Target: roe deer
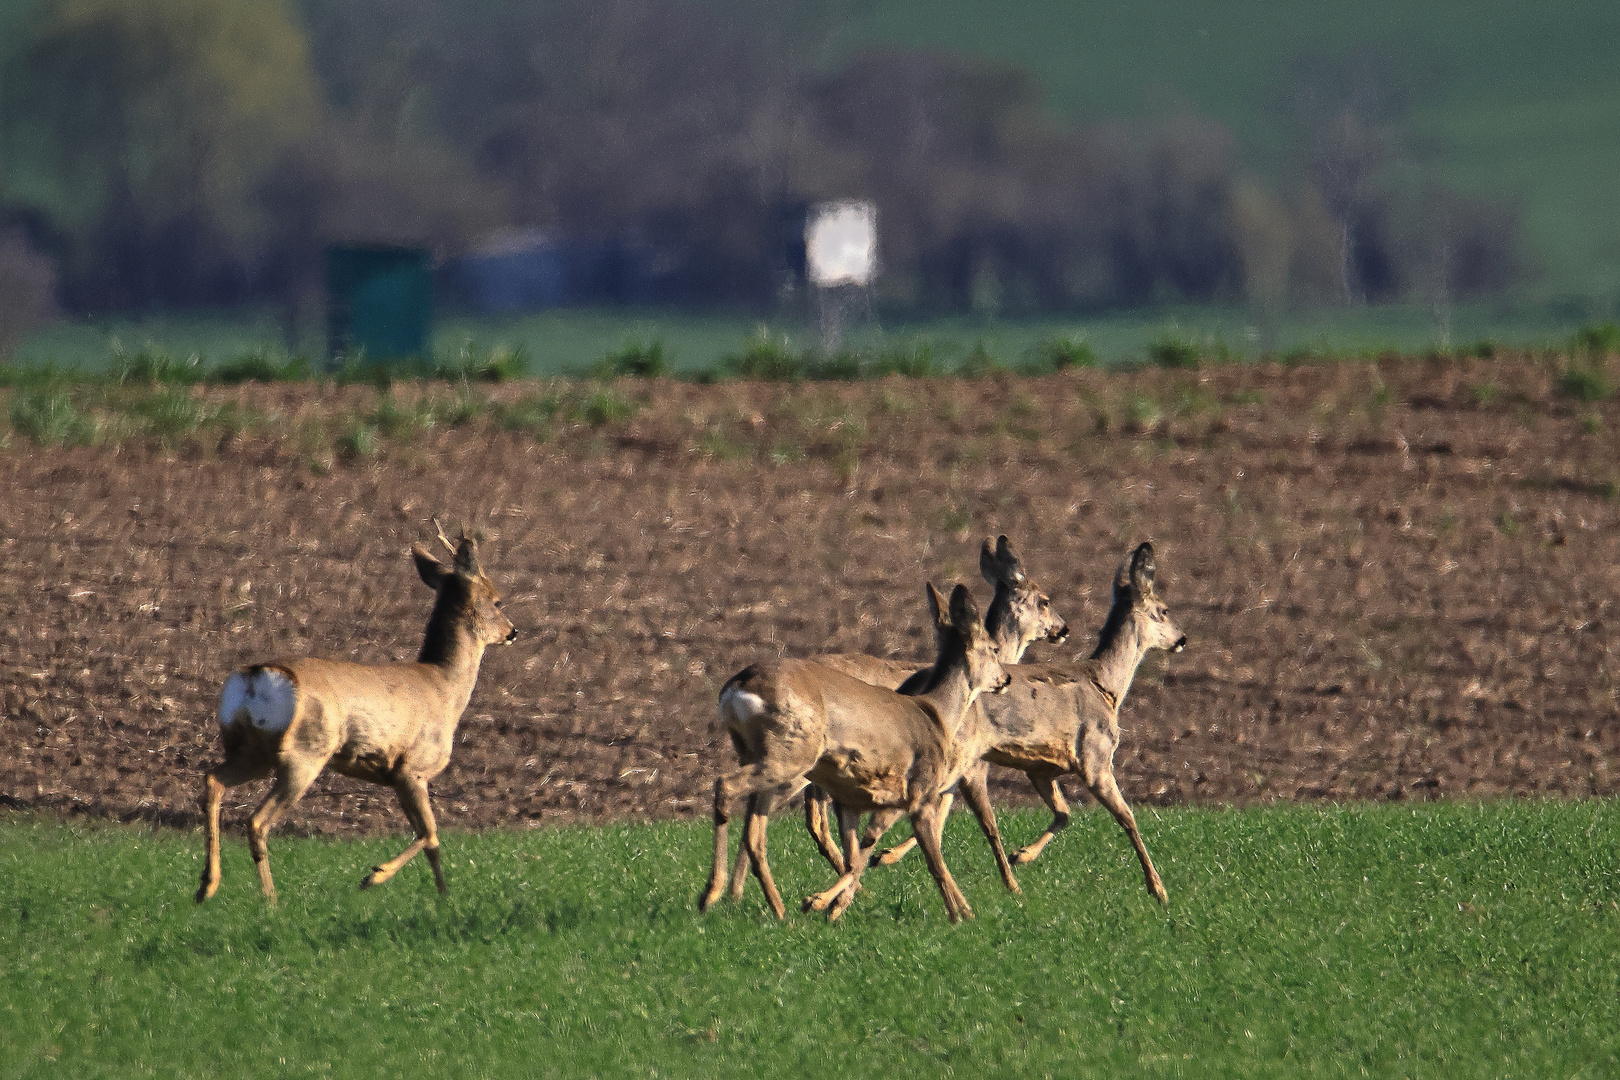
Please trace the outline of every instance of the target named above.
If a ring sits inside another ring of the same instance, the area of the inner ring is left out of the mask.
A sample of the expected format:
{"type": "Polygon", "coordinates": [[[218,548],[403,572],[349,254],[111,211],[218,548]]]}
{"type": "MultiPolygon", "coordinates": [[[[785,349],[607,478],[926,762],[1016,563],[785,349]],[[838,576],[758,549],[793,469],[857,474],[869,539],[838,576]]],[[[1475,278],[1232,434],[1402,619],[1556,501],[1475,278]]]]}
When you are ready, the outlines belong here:
{"type": "Polygon", "coordinates": [[[958,584],[947,608],[930,583],[927,591],[936,634],[937,658],[915,698],[874,686],[811,660],[783,659],[754,664],[729,680],[720,692],[719,711],[743,764],[716,780],[714,801],[715,847],[710,879],[699,905],[703,911],[719,898],[726,884],[727,831],[730,808],[737,796],[750,797],[742,844],[774,914],[785,919],[785,909],[768,867],[765,829],[773,806],[801,790],[807,779],[824,787],[838,803],[848,866],[832,888],[807,900],[806,909],[827,910],[830,920],[839,917],[853,898],[869,850],[901,814],[910,814],[952,923],[973,914],[942,859],[935,822],[940,796],[983,751],[971,737],[964,746],[956,739],[974,701],[985,689],[996,693],[1008,683],[968,589],[958,584]],[[858,814],[873,810],[873,822],[858,843],[855,834],[858,814]]]}
{"type": "Polygon", "coordinates": [[[500,609],[499,593],[479,565],[475,541],[463,532],[456,546],[439,531],[439,538],[455,553],[452,566],[442,564],[420,543],[411,550],[419,576],[437,594],[417,662],[375,665],[306,658],[252,665],[231,673],[222,689],[219,715],[226,760],[206,775],[203,799],[207,841],[206,864],[196,898],[199,904],[213,896],[220,882],[220,820],[223,792],[242,783],[273,776],[275,784],[249,821],[249,842],[266,898],[276,900],[266,844],[267,833],[328,765],[342,774],[394,788],[415,834],[415,841],[398,857],[374,868],[360,884],[363,889],[386,881],[417,853],[425,850],[440,894],[447,892],[427,785],[449,762],[456,726],[471,697],[485,646],[514,641],[518,632],[500,609]]]}
{"type": "Polygon", "coordinates": [[[1118,716],[1142,657],[1153,647],[1180,653],[1188,642],[1153,591],[1155,564],[1152,543],[1142,543],[1116,572],[1111,609],[1089,660],[1024,664],[1008,670],[1012,680],[1005,694],[980,701],[988,725],[986,761],[1025,772],[1055,817],[1043,835],[1013,856],[1020,866],[1036,859],[1055,834],[1069,824],[1069,810],[1056,781],[1064,774],[1078,774],[1088,789],[1126,831],[1141,862],[1149,892],[1162,903],[1168,896],[1114,777],[1113,758],[1120,736],[1118,716]]]}
{"type": "MultiPolygon", "coordinates": [[[[1039,638],[1058,645],[1068,638],[1068,624],[1052,610],[1049,597],[1031,580],[1005,534],[994,542],[984,540],[978,564],[983,578],[995,591],[983,622],[1003,666],[1017,665],[1030,645],[1039,638]]],[[[986,767],[976,765],[956,785],[984,831],[1006,888],[1016,893],[1021,892],[1002,844],[988,796],[986,767]]],[[[838,654],[815,658],[821,663],[874,685],[902,691],[907,680],[927,674],[913,663],[853,654],[838,654]]],[[[822,853],[839,875],[847,869],[828,830],[827,795],[814,785],[805,795],[806,825],[822,853]]],[[[891,865],[917,845],[915,836],[881,854],[879,865],[891,865]]],[[[741,848],[730,886],[733,897],[741,895],[747,869],[741,848]]],[[[948,791],[942,798],[939,820],[943,823],[954,798],[948,791]]]]}

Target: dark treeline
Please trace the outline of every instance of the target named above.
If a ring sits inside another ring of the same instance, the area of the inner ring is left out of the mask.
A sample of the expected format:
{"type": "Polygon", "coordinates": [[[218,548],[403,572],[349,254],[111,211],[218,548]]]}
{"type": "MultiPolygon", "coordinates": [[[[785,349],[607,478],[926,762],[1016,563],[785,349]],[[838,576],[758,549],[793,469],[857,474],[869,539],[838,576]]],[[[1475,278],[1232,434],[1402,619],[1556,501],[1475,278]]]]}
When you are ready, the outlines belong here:
{"type": "Polygon", "coordinates": [[[1297,98],[1298,168],[1265,182],[1246,172],[1224,127],[1187,112],[1152,125],[1066,123],[1045,110],[1039,81],[1016,67],[916,50],[867,51],[831,68],[798,60],[813,33],[668,0],[453,4],[418,0],[61,0],[40,6],[28,34],[8,47],[0,103],[0,248],[57,280],[59,300],[73,311],[140,311],[249,302],[298,304],[319,291],[321,249],[337,241],[424,243],[451,258],[497,230],[528,227],[613,243],[636,254],[649,285],[637,298],[682,304],[769,307],[798,284],[791,250],[807,202],[861,196],[878,204],[883,273],[877,299],[888,307],[941,311],[1079,310],[1178,300],[1244,302],[1266,312],[1297,304],[1461,295],[1500,289],[1522,271],[1514,206],[1470,199],[1430,182],[1400,181],[1398,119],[1366,102],[1357,79],[1307,64],[1297,98]]]}

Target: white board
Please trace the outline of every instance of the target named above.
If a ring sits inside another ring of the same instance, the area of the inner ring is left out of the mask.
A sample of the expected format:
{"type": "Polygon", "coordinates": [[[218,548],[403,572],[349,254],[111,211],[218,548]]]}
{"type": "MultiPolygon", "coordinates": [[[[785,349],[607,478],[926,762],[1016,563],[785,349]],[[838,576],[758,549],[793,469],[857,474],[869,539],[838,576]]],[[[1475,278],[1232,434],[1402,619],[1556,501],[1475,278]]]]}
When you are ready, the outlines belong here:
{"type": "Polygon", "coordinates": [[[876,209],[871,202],[847,200],[817,204],[811,208],[805,230],[807,274],[812,284],[823,288],[848,284],[868,286],[876,271],[876,209]]]}

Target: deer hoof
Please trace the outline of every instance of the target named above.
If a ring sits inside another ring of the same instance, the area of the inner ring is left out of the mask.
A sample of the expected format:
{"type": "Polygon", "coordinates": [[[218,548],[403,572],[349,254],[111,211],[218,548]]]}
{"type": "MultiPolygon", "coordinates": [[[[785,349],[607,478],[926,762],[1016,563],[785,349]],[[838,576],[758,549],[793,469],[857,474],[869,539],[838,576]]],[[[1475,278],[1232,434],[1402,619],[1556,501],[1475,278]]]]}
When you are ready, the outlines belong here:
{"type": "Polygon", "coordinates": [[[902,859],[905,853],[894,848],[884,850],[876,860],[876,864],[880,866],[888,866],[893,865],[902,859]]]}

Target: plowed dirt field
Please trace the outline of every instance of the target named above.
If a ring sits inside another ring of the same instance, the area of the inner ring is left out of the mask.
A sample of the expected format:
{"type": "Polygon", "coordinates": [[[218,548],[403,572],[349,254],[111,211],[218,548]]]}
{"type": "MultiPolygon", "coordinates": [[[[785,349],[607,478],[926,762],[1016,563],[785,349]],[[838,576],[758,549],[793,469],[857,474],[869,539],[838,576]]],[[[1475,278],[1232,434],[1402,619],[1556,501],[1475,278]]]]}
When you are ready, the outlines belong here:
{"type": "MultiPolygon", "coordinates": [[[[974,583],[981,538],[1006,532],[1074,630],[1067,653],[1089,651],[1105,613],[1112,571],[1136,541],[1156,541],[1161,591],[1191,642],[1185,654],[1146,660],[1124,707],[1118,781],[1134,804],[1601,794],[1620,792],[1620,527],[1620,407],[1560,394],[1561,360],[1522,357],[1484,361],[1354,363],[808,385],[617,382],[594,407],[525,427],[517,417],[548,388],[516,384],[474,393],[470,419],[329,454],[317,434],[376,408],[377,390],[310,385],[196,390],[265,419],[234,438],[45,449],[14,433],[0,458],[0,804],[185,824],[195,822],[200,771],[218,757],[215,698],[234,665],[302,653],[377,662],[413,658],[432,598],[410,567],[408,544],[432,537],[431,516],[485,531],[484,561],[523,637],[488,653],[449,768],[432,788],[443,826],[492,826],[707,813],[710,784],[732,751],[711,725],[721,682],[755,657],[851,650],[926,659],[925,579],[974,583]]],[[[406,829],[390,793],[331,775],[319,780],[288,825],[320,832],[406,829]]],[[[1001,800],[1034,801],[1021,775],[995,771],[1001,800]]],[[[238,824],[263,789],[232,791],[226,814],[238,824]]],[[[450,390],[402,386],[396,402],[450,390]]]]}

